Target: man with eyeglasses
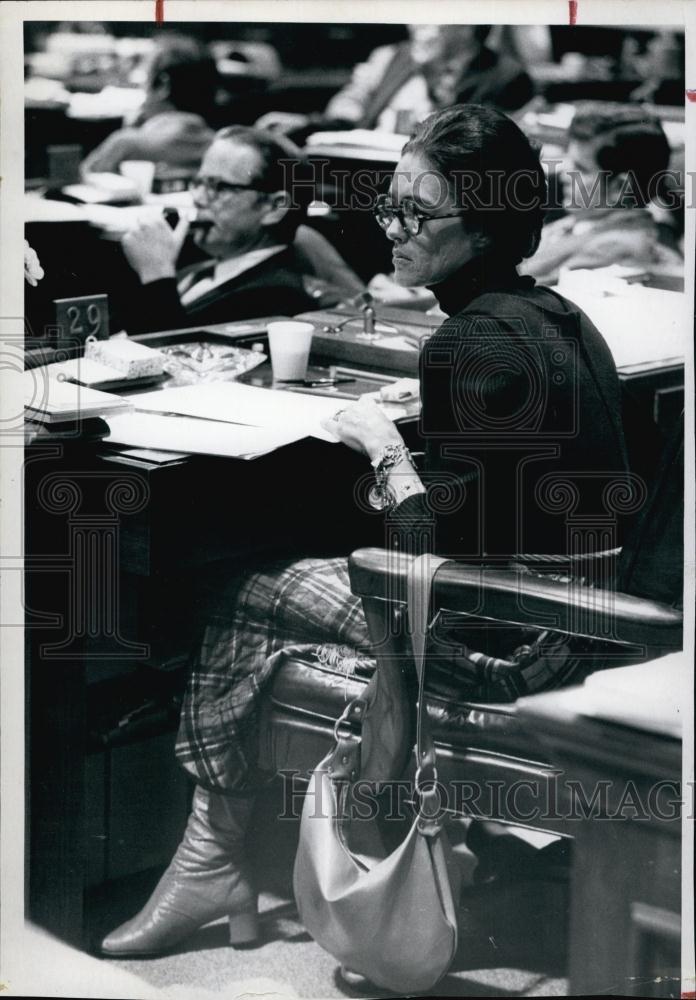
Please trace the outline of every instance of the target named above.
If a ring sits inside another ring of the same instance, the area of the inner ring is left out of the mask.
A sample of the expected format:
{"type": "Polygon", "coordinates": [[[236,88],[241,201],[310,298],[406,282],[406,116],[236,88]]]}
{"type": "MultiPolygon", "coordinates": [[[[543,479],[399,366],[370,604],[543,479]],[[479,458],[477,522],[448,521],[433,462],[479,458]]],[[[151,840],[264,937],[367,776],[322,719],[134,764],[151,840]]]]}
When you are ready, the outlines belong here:
{"type": "Polygon", "coordinates": [[[191,183],[197,214],[194,242],[207,255],[206,260],[177,272],[176,264],[190,224],[183,218],[173,231],[163,217],[146,218],[122,238],[125,256],[140,278],[141,286],[137,309],[137,330],[173,329],[200,323],[210,324],[273,314],[293,315],[316,306],[304,287],[302,265],[292,245],[308,197],[306,184],[292,185],[303,165],[294,146],[282,137],[238,125],[219,131],[203,158],[199,174],[191,183]]]}

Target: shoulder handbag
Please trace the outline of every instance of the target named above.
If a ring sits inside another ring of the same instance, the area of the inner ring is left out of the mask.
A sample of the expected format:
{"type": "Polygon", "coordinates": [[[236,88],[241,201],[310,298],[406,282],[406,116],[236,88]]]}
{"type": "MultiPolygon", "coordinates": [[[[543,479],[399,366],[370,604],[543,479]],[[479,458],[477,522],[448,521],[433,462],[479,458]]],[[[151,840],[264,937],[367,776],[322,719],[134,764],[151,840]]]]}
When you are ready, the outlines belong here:
{"type": "Polygon", "coordinates": [[[385,853],[374,816],[366,818],[358,794],[363,730],[380,729],[379,666],[362,698],[352,701],[335,726],[336,746],[313,772],[304,804],[294,874],[294,892],[301,920],[314,939],[341,963],[381,987],[403,993],[430,989],[448,970],[457,949],[457,907],[459,895],[459,874],[443,824],[445,816],[438,797],[435,750],[430,735],[424,698],[425,648],[432,580],[443,559],[428,554],[414,559],[408,580],[408,607],[418,687],[415,793],[419,807],[407,837],[391,855],[385,853]]]}

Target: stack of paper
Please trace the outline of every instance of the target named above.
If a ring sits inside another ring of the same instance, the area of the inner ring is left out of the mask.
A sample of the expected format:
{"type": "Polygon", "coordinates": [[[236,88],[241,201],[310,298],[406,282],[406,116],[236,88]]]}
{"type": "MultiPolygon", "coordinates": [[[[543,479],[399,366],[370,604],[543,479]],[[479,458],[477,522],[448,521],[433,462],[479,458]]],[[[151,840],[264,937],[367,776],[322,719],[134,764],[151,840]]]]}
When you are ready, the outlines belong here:
{"type": "MultiPolygon", "coordinates": [[[[260,388],[232,382],[220,382],[197,386],[185,386],[128,396],[135,413],[109,418],[109,441],[133,447],[243,458],[254,458],[306,437],[314,437],[333,443],[338,439],[321,424],[349,404],[345,399],[260,388]]],[[[418,399],[410,383],[408,398],[386,401],[374,394],[387,416],[393,419],[407,415],[410,407],[419,407],[418,399]]]]}
{"type": "Polygon", "coordinates": [[[139,394],[129,398],[137,412],[108,419],[110,430],[109,441],[136,447],[249,459],[263,455],[308,436],[313,436],[332,442],[336,439],[321,427],[320,420],[333,415],[341,406],[342,400],[257,388],[236,383],[220,383],[206,384],[204,392],[199,386],[187,386],[139,394]]]}
{"type": "Polygon", "coordinates": [[[22,378],[25,412],[34,421],[47,424],[73,422],[131,410],[132,406],[127,400],[114,395],[52,378],[41,377],[38,370],[24,372],[22,378]]]}
{"type": "Polygon", "coordinates": [[[200,454],[245,459],[254,459],[300,439],[306,435],[293,428],[265,428],[227,423],[220,421],[140,412],[107,418],[110,432],[106,440],[112,443],[125,445],[136,448],[154,449],[177,453],[200,454]]]}
{"type": "Polygon", "coordinates": [[[284,434],[295,433],[294,441],[309,435],[332,441],[332,436],[320,426],[322,420],[335,414],[345,404],[343,400],[255,387],[233,382],[207,383],[203,391],[200,386],[186,386],[135,395],[130,398],[136,410],[200,418],[206,420],[270,429],[282,428],[284,434]]]}

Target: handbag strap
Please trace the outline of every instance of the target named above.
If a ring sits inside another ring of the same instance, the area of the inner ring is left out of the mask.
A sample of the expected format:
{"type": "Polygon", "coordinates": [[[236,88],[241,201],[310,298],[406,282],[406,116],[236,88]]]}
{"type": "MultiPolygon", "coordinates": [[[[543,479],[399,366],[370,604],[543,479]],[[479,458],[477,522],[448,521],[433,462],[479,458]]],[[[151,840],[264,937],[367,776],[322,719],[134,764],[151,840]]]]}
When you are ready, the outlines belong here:
{"type": "MultiPolygon", "coordinates": [[[[432,809],[426,811],[425,800],[432,800],[432,793],[425,793],[419,785],[425,771],[432,780],[437,778],[435,749],[430,732],[424,695],[425,665],[425,650],[433,579],[440,566],[448,560],[427,553],[414,559],[409,569],[407,584],[408,617],[418,684],[416,743],[415,751],[417,756],[416,785],[421,796],[421,817],[430,817],[420,832],[432,834],[439,830],[441,823],[436,821],[432,809]]],[[[362,696],[351,701],[334,725],[335,746],[324,762],[327,772],[334,782],[354,782],[360,774],[360,758],[362,721],[370,705],[377,685],[378,676],[376,670],[362,696]]]]}
{"type": "Polygon", "coordinates": [[[440,566],[449,560],[427,553],[414,559],[409,569],[407,594],[408,608],[408,615],[418,687],[416,741],[415,749],[417,762],[416,786],[425,770],[429,771],[432,778],[436,779],[436,753],[430,730],[425,699],[425,650],[428,629],[433,580],[440,566]]]}

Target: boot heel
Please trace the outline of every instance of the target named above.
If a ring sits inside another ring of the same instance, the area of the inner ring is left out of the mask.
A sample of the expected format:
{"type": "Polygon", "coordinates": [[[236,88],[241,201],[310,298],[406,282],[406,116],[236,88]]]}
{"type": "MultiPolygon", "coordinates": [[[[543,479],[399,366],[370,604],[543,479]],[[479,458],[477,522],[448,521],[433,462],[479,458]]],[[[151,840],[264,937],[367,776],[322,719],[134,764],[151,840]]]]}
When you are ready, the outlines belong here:
{"type": "Polygon", "coordinates": [[[228,919],[229,927],[229,938],[231,946],[246,946],[254,944],[259,939],[259,934],[258,913],[251,911],[230,915],[228,919]]]}

